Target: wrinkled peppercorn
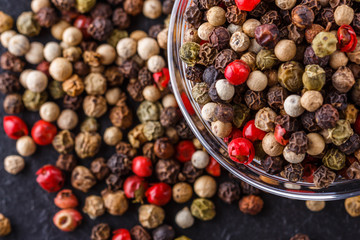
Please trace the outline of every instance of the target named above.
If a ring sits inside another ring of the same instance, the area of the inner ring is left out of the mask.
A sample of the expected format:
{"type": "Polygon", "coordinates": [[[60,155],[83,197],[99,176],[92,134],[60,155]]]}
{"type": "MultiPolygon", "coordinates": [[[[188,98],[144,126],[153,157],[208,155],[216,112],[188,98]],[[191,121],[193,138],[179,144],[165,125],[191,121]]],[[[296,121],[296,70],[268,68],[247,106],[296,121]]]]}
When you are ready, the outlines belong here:
{"type": "Polygon", "coordinates": [[[318,65],[323,68],[327,66],[330,58],[330,56],[326,56],[321,58],[316,55],[312,47],[313,46],[308,46],[305,51],[304,54],[304,64],[307,65],[314,65],[312,64],[318,65]]]}
{"type": "Polygon", "coordinates": [[[299,128],[299,123],[297,119],[295,118],[293,118],[288,115],[278,115],[275,120],[275,124],[279,124],[282,127],[288,132],[294,132],[298,130],[299,128]]]}
{"type": "Polygon", "coordinates": [[[301,117],[301,122],[303,126],[307,131],[311,132],[315,132],[321,130],[321,129],[318,125],[315,118],[315,113],[313,112],[305,112],[301,117]]]}
{"type": "Polygon", "coordinates": [[[164,25],[162,24],[156,24],[154,25],[153,25],[150,27],[148,32],[149,36],[155,39],[157,39],[158,34],[164,29],[164,25]]]}
{"type": "Polygon", "coordinates": [[[264,92],[258,92],[250,90],[247,90],[245,93],[244,99],[247,106],[251,109],[256,111],[266,106],[266,101],[264,92]]]}
{"type": "Polygon", "coordinates": [[[203,17],[203,13],[197,6],[193,5],[189,7],[188,7],[185,12],[184,17],[185,20],[189,23],[193,25],[193,26],[197,28],[201,25],[203,17]]]}
{"type": "Polygon", "coordinates": [[[35,17],[40,26],[48,28],[52,26],[58,22],[59,20],[59,18],[55,9],[50,7],[43,7],[36,13],[35,17]]]}
{"type": "Polygon", "coordinates": [[[346,109],[347,107],[347,96],[345,93],[341,93],[337,91],[330,91],[329,94],[328,94],[325,102],[332,105],[334,107],[340,111],[342,111],[346,109]]]}
{"type": "Polygon", "coordinates": [[[261,24],[275,24],[276,26],[280,26],[281,22],[281,18],[280,14],[276,11],[274,10],[270,10],[262,16],[260,20],[261,24]]]}
{"type": "Polygon", "coordinates": [[[199,56],[200,58],[198,62],[200,64],[206,66],[213,64],[218,53],[218,50],[215,48],[209,43],[205,43],[200,46],[199,56]]]}
{"type": "Polygon", "coordinates": [[[247,196],[245,196],[239,201],[239,205],[240,211],[246,214],[255,215],[257,215],[262,210],[264,202],[263,201],[259,196],[251,195],[247,196]]]}
{"type": "Polygon", "coordinates": [[[110,172],[110,170],[108,167],[104,158],[100,157],[95,159],[91,162],[91,167],[90,169],[96,178],[101,181],[102,180],[106,177],[107,177],[110,172]]]}
{"type": "Polygon", "coordinates": [[[121,189],[123,185],[123,181],[124,181],[120,175],[121,174],[117,174],[111,173],[106,179],[106,181],[105,181],[109,190],[112,191],[116,191],[121,189]]]}
{"type": "MultiPolygon", "coordinates": [[[[226,66],[230,63],[237,59],[238,56],[237,55],[233,50],[229,49],[224,49],[218,53],[215,59],[214,65],[216,69],[222,73],[224,73],[226,66]]],[[[204,80],[205,82],[205,77],[204,80]]],[[[206,82],[208,83],[207,80],[206,82]]]]}
{"type": "Polygon", "coordinates": [[[125,76],[123,77],[130,78],[136,78],[138,73],[140,69],[138,63],[133,60],[127,60],[123,62],[119,67],[120,72],[125,76]]]}
{"type": "Polygon", "coordinates": [[[180,114],[177,108],[173,107],[167,107],[166,109],[165,107],[161,113],[160,118],[160,122],[164,127],[168,127],[176,125],[180,118],[180,114]]]}
{"type": "Polygon", "coordinates": [[[9,52],[6,52],[2,54],[0,60],[1,64],[1,68],[4,70],[8,70],[14,72],[22,72],[24,68],[25,64],[25,62],[20,59],[22,58],[17,57],[9,52]]]}
{"type": "MultiPolygon", "coordinates": [[[[201,65],[195,64],[197,65],[192,66],[188,66],[186,69],[186,78],[191,81],[196,82],[201,82],[203,73],[204,73],[204,67],[201,65]]],[[[217,72],[216,69],[215,71],[217,72]]]]}
{"type": "Polygon", "coordinates": [[[217,27],[213,29],[209,36],[209,41],[212,45],[214,47],[218,49],[218,50],[222,50],[228,47],[229,45],[230,37],[231,37],[229,32],[226,28],[222,27],[217,27]]]}
{"type": "Polygon", "coordinates": [[[136,157],[135,156],[137,152],[136,149],[132,148],[131,145],[131,144],[124,142],[119,142],[116,146],[116,151],[118,154],[122,154],[128,156],[130,158],[136,157]]]}
{"type": "Polygon", "coordinates": [[[336,123],[339,119],[339,114],[337,110],[333,106],[329,104],[326,104],[316,111],[315,116],[316,121],[317,125],[323,129],[335,128],[336,123]]]}
{"type": "Polygon", "coordinates": [[[174,184],[176,183],[178,178],[178,174],[180,173],[180,164],[176,161],[172,159],[166,159],[168,160],[162,159],[160,159],[157,163],[155,167],[155,169],[156,175],[159,181],[164,182],[168,184],[174,184]]]}
{"type": "Polygon", "coordinates": [[[303,168],[301,164],[290,164],[285,166],[283,171],[280,173],[282,177],[286,178],[287,179],[292,182],[296,182],[300,180],[302,178],[303,172],[303,168]]]}
{"type": "Polygon", "coordinates": [[[243,181],[241,181],[241,189],[243,194],[248,195],[256,195],[260,194],[260,190],[247,183],[243,181]]]}
{"type": "Polygon", "coordinates": [[[271,87],[267,93],[267,102],[269,106],[275,110],[279,110],[283,108],[283,106],[284,102],[288,95],[288,93],[286,89],[282,87],[278,86],[273,86],[275,87],[271,87]]]}
{"type": "Polygon", "coordinates": [[[6,72],[0,74],[0,92],[4,94],[13,93],[18,92],[20,89],[21,88],[19,80],[14,74],[6,72]]]}
{"type": "Polygon", "coordinates": [[[188,126],[185,120],[186,119],[181,119],[175,127],[178,134],[182,139],[190,139],[194,136],[192,131],[191,130],[188,126]]]}
{"type": "Polygon", "coordinates": [[[219,185],[218,193],[218,197],[223,201],[226,203],[230,204],[240,199],[241,190],[238,184],[233,182],[224,182],[219,185]]]}
{"type": "Polygon", "coordinates": [[[290,238],[290,240],[310,240],[310,239],[307,235],[300,233],[297,234],[290,238]]]}
{"type": "Polygon", "coordinates": [[[307,6],[305,5],[299,5],[292,9],[292,20],[293,24],[294,24],[301,29],[306,29],[304,28],[310,27],[314,20],[315,16],[314,12],[307,6]]]}
{"type": "Polygon", "coordinates": [[[322,165],[313,173],[314,181],[315,186],[321,188],[325,188],[332,184],[334,182],[336,175],[336,173],[332,171],[328,168],[326,166],[322,165]]]}
{"type": "Polygon", "coordinates": [[[131,239],[134,240],[150,240],[152,239],[150,235],[142,226],[138,225],[137,225],[130,229],[131,239]]]}
{"type": "Polygon", "coordinates": [[[203,169],[198,169],[196,168],[192,165],[191,161],[184,163],[181,173],[179,175],[179,180],[182,181],[186,181],[190,183],[191,183],[195,182],[196,178],[202,175],[203,171],[203,169]]]}
{"type": "Polygon", "coordinates": [[[306,153],[308,146],[308,139],[305,132],[303,131],[297,131],[299,132],[294,132],[291,136],[289,140],[289,144],[288,146],[290,151],[291,151],[297,154],[302,154],[306,153]]]}
{"type": "Polygon", "coordinates": [[[108,159],[107,164],[108,167],[112,173],[121,174],[119,175],[123,176],[129,173],[131,169],[131,162],[128,156],[122,154],[116,153],[115,153],[108,159]]]}
{"type": "Polygon", "coordinates": [[[5,98],[3,104],[4,111],[8,114],[17,114],[23,111],[24,107],[22,100],[22,96],[20,94],[14,93],[12,94],[8,94],[5,98]]]}
{"type": "Polygon", "coordinates": [[[109,239],[111,234],[111,230],[109,225],[105,223],[101,223],[96,225],[92,228],[91,239],[92,240],[107,240],[109,239]]]}
{"type": "Polygon", "coordinates": [[[77,165],[77,161],[75,156],[72,154],[60,154],[56,162],[56,167],[57,167],[62,170],[65,171],[71,172],[75,167],[77,165]]]}
{"type": "Polygon", "coordinates": [[[215,113],[215,118],[220,121],[225,123],[230,122],[232,122],[234,117],[234,110],[232,105],[226,104],[222,104],[220,103],[216,105],[214,115],[215,113]]]}
{"type": "Polygon", "coordinates": [[[110,36],[113,29],[113,28],[112,24],[110,20],[103,17],[96,17],[89,26],[87,30],[90,35],[96,40],[100,41],[104,41],[110,36]]]}
{"type": "Polygon", "coordinates": [[[267,173],[274,174],[280,173],[283,168],[285,162],[283,158],[279,156],[274,157],[270,156],[269,156],[264,159],[261,160],[261,165],[267,173]]]}

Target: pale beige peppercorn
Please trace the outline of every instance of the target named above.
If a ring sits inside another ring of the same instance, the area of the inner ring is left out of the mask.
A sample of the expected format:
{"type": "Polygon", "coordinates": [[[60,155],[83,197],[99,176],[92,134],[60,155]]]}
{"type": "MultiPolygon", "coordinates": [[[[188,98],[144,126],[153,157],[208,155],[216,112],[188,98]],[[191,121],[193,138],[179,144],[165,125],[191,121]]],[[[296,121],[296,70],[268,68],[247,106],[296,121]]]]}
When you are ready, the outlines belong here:
{"type": "Polygon", "coordinates": [[[153,85],[149,85],[144,88],[142,93],[145,99],[146,100],[151,102],[155,102],[159,100],[161,97],[161,93],[159,89],[155,86],[153,85]]]}
{"type": "Polygon", "coordinates": [[[161,16],[162,12],[162,5],[160,1],[158,0],[145,0],[144,2],[142,11],[144,16],[151,19],[155,19],[161,16]]]}
{"type": "Polygon", "coordinates": [[[44,57],[47,60],[45,61],[51,62],[55,59],[59,57],[61,57],[62,51],[60,45],[56,42],[48,42],[45,46],[43,51],[44,57]]]}
{"type": "Polygon", "coordinates": [[[166,65],[165,61],[163,57],[158,55],[153,55],[155,56],[150,57],[148,61],[147,62],[147,67],[149,71],[153,73],[160,72],[166,65]]]}
{"type": "Polygon", "coordinates": [[[108,213],[115,216],[119,216],[124,214],[127,211],[128,207],[128,201],[123,191],[119,190],[115,192],[107,191],[102,193],[103,200],[105,205],[105,207],[108,213]]]}
{"type": "Polygon", "coordinates": [[[317,201],[307,200],[306,202],[306,206],[309,210],[314,212],[318,212],[324,209],[326,204],[325,205],[325,201],[317,201]]]}
{"type": "Polygon", "coordinates": [[[16,35],[16,32],[13,30],[8,30],[4,32],[0,35],[0,41],[2,45],[4,48],[8,48],[8,45],[11,38],[16,35]]]}
{"type": "Polygon", "coordinates": [[[204,22],[206,23],[201,24],[197,30],[198,37],[202,40],[207,41],[209,41],[209,37],[211,32],[212,32],[215,27],[208,22],[204,22]]]}
{"type": "Polygon", "coordinates": [[[161,207],[151,204],[144,204],[142,205],[141,205],[138,211],[139,211],[139,221],[143,227],[145,227],[151,229],[155,228],[159,226],[163,223],[165,216],[165,212],[161,207]]]}
{"type": "Polygon", "coordinates": [[[141,30],[136,30],[132,32],[129,37],[133,39],[137,42],[143,38],[147,37],[148,36],[146,32],[141,30]]]}
{"type": "Polygon", "coordinates": [[[285,10],[289,10],[293,8],[296,4],[296,0],[275,0],[276,7],[277,5],[280,9],[285,10]]]}
{"type": "Polygon", "coordinates": [[[266,75],[262,72],[257,70],[252,72],[251,72],[246,82],[246,83],[250,90],[255,91],[262,91],[267,87],[268,83],[268,79],[266,75]]]}
{"type": "Polygon", "coordinates": [[[39,64],[42,60],[43,62],[44,57],[43,52],[44,46],[42,43],[38,42],[32,42],[30,45],[30,49],[25,55],[25,60],[31,64],[39,64]]]}
{"type": "Polygon", "coordinates": [[[20,83],[25,89],[27,88],[26,81],[28,74],[34,70],[32,69],[27,69],[23,71],[20,75],[19,79],[20,83]]]}
{"type": "Polygon", "coordinates": [[[51,5],[49,0],[32,0],[31,3],[31,8],[34,13],[36,13],[42,8],[46,7],[50,7],[51,5]]]}
{"type": "Polygon", "coordinates": [[[212,132],[218,137],[223,138],[227,137],[231,132],[232,130],[232,123],[224,123],[220,121],[214,121],[216,122],[212,122],[211,125],[212,132]]]}
{"type": "Polygon", "coordinates": [[[9,173],[15,175],[22,171],[24,168],[25,167],[25,163],[24,159],[20,156],[14,155],[9,155],[11,156],[7,156],[4,160],[4,169],[9,173]]]}
{"type": "MultiPolygon", "coordinates": [[[[131,57],[136,54],[137,44],[137,43],[134,39],[130,38],[123,38],[118,42],[116,47],[117,53],[119,56],[125,59],[127,59],[131,57]]],[[[142,41],[141,39],[140,41],[142,41]]]]}
{"type": "Polygon", "coordinates": [[[58,57],[60,58],[58,58],[54,59],[51,63],[49,68],[49,72],[53,79],[61,82],[71,77],[72,73],[73,73],[73,69],[72,65],[67,59],[58,57]]]}
{"type": "Polygon", "coordinates": [[[137,48],[137,52],[141,59],[146,60],[147,60],[151,57],[160,53],[160,49],[156,40],[152,38],[148,37],[147,37],[138,41],[137,48]]]}
{"type": "Polygon", "coordinates": [[[60,114],[60,109],[58,105],[54,102],[47,102],[42,105],[41,106],[39,112],[41,118],[45,121],[49,122],[53,122],[57,120],[60,114]]]}
{"type": "Polygon", "coordinates": [[[88,214],[91,219],[93,219],[93,220],[102,215],[105,214],[106,209],[105,208],[104,202],[102,198],[102,197],[94,195],[89,195],[91,196],[87,196],[85,200],[85,204],[83,210],[84,213],[88,214]]]}
{"type": "Polygon", "coordinates": [[[103,137],[105,143],[110,146],[114,146],[118,144],[122,139],[123,135],[121,130],[118,128],[114,126],[110,126],[112,127],[108,127],[105,131],[103,137]]]}
{"type": "Polygon", "coordinates": [[[202,39],[200,38],[198,34],[198,30],[194,28],[190,28],[186,30],[184,34],[184,42],[191,42],[200,43],[202,39]]]}
{"type": "Polygon", "coordinates": [[[101,44],[96,50],[97,53],[100,54],[101,64],[105,65],[109,65],[113,63],[115,61],[116,57],[116,51],[114,47],[109,44],[101,44]]]}
{"type": "Polygon", "coordinates": [[[255,19],[249,19],[245,21],[242,27],[243,32],[249,36],[249,37],[254,38],[255,36],[255,29],[259,26],[261,25],[260,21],[259,21],[255,19]]]}
{"type": "Polygon", "coordinates": [[[44,91],[47,87],[48,83],[48,78],[43,72],[36,70],[30,71],[26,78],[26,85],[29,90],[36,93],[40,93],[44,91]]]}
{"type": "Polygon", "coordinates": [[[105,77],[100,73],[90,73],[90,74],[86,76],[85,81],[84,79],[85,91],[90,95],[102,95],[106,92],[107,86],[107,82],[105,77]]]}
{"type": "Polygon", "coordinates": [[[270,156],[278,156],[282,154],[283,152],[284,146],[277,142],[275,138],[274,133],[270,132],[266,134],[262,141],[262,147],[265,153],[269,155],[270,156]]]}
{"type": "Polygon", "coordinates": [[[284,40],[280,40],[275,47],[274,52],[276,56],[279,60],[284,62],[292,60],[296,55],[296,52],[297,48],[295,42],[291,40],[283,39],[284,40]]]}
{"type": "Polygon", "coordinates": [[[334,69],[337,70],[339,67],[346,66],[349,60],[349,59],[345,53],[340,51],[335,51],[334,53],[330,55],[329,65],[334,69]]]}
{"type": "Polygon", "coordinates": [[[334,12],[334,17],[335,21],[338,26],[346,25],[350,25],[352,23],[354,16],[354,9],[344,4],[337,7],[334,12]]]}
{"type": "Polygon", "coordinates": [[[249,38],[245,33],[241,32],[238,31],[233,34],[232,35],[230,39],[230,47],[236,52],[243,52],[245,51],[249,48],[250,44],[250,40],[249,38]]]}
{"type": "Polygon", "coordinates": [[[308,91],[307,91],[301,96],[300,101],[302,107],[306,110],[310,112],[313,112],[320,108],[323,104],[323,97],[321,93],[318,91],[310,90],[308,91]]]}
{"type": "Polygon", "coordinates": [[[351,197],[346,199],[344,205],[345,203],[345,208],[348,214],[352,217],[356,217],[360,216],[360,196],[354,196],[356,197],[351,197]]]}
{"type": "Polygon", "coordinates": [[[164,108],[171,107],[178,107],[178,105],[174,95],[172,94],[169,94],[165,95],[162,99],[162,104],[164,108]]]}
{"type": "Polygon", "coordinates": [[[308,145],[307,152],[309,155],[316,156],[320,154],[324,151],[326,145],[324,139],[320,134],[316,133],[310,133],[308,134],[307,135],[308,141],[308,145]]]}
{"type": "Polygon", "coordinates": [[[284,109],[287,114],[292,117],[298,117],[304,112],[304,108],[301,105],[300,101],[301,97],[297,95],[291,95],[287,97],[284,102],[284,109]]]}
{"type": "Polygon", "coordinates": [[[236,32],[243,32],[242,26],[231,23],[227,28],[228,31],[232,34],[234,34],[236,32]]]}
{"type": "Polygon", "coordinates": [[[33,139],[29,136],[21,136],[16,142],[16,149],[18,153],[22,156],[26,157],[31,155],[35,153],[36,149],[36,145],[33,139]]]}
{"type": "Polygon", "coordinates": [[[157,36],[157,40],[159,47],[163,49],[167,49],[168,37],[168,28],[166,28],[162,30],[157,36]]]}
{"type": "Polygon", "coordinates": [[[224,24],[226,21],[225,13],[226,13],[224,9],[218,6],[213,6],[215,7],[211,7],[206,13],[207,19],[210,24],[216,27],[216,26],[220,26],[224,24]]]}
{"type": "Polygon", "coordinates": [[[62,36],[62,41],[64,42],[70,46],[75,46],[81,43],[83,38],[83,34],[82,33],[78,28],[74,27],[69,27],[65,29],[62,36]]]}
{"type": "Polygon", "coordinates": [[[115,105],[117,103],[121,96],[121,92],[120,88],[111,88],[113,89],[108,89],[105,94],[105,96],[106,100],[109,105],[115,105]]]}
{"type": "Polygon", "coordinates": [[[61,41],[63,36],[64,31],[69,27],[72,26],[69,23],[63,20],[60,21],[52,26],[51,29],[51,33],[54,38],[61,41]]]}
{"type": "Polygon", "coordinates": [[[210,176],[205,175],[200,177],[195,181],[194,186],[194,191],[199,197],[204,198],[209,198],[213,197],[216,193],[217,189],[217,185],[215,180],[214,178],[210,176]]]}
{"type": "Polygon", "coordinates": [[[60,129],[65,130],[70,130],[74,129],[77,125],[79,120],[76,112],[70,109],[64,109],[60,114],[57,120],[57,124],[60,129]]]}
{"type": "Polygon", "coordinates": [[[297,154],[289,149],[289,145],[287,145],[283,150],[283,155],[284,159],[290,163],[292,163],[294,164],[302,162],[305,158],[306,154],[297,154]]]}
{"type": "Polygon", "coordinates": [[[28,38],[23,35],[19,34],[17,34],[10,38],[8,45],[8,51],[12,54],[20,57],[25,55],[30,49],[30,43],[28,39],[28,38]]]}

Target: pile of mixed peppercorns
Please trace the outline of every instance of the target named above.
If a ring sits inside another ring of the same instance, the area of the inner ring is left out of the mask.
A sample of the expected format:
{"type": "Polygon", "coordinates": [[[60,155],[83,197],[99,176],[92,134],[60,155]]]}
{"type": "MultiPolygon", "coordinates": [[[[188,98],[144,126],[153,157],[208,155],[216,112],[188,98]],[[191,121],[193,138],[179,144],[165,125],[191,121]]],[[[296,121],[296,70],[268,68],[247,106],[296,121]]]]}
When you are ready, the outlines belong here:
{"type": "MultiPolygon", "coordinates": [[[[19,174],[25,167],[25,158],[34,154],[38,146],[52,145],[59,155],[55,165],[46,165],[38,170],[36,181],[47,192],[58,192],[53,202],[60,210],[53,217],[54,224],[62,231],[74,231],[81,223],[83,216],[78,210],[80,202],[71,189],[63,189],[66,171],[71,173],[71,184],[73,188],[86,193],[98,182],[104,181],[108,187],[99,194],[87,196],[82,209],[92,220],[106,213],[117,216],[124,215],[132,201],[141,203],[138,214],[140,224],[130,230],[120,229],[113,231],[113,240],[175,239],[175,232],[171,226],[164,224],[165,212],[162,207],[172,200],[177,203],[193,202],[176,214],[175,221],[180,228],[190,228],[194,223],[194,217],[204,221],[213,219],[216,213],[213,201],[209,199],[216,195],[228,204],[238,202],[241,212],[254,215],[260,212],[263,206],[258,190],[245,183],[231,178],[218,185],[215,179],[221,175],[220,165],[204,150],[187,125],[181,114],[174,96],[169,88],[169,71],[162,53],[167,46],[167,18],[164,24],[153,25],[147,33],[140,30],[129,33],[125,30],[131,25],[130,17],[142,13],[153,20],[164,14],[169,15],[174,1],[166,0],[163,4],[158,0],[109,0],[97,3],[93,0],[33,0],[31,4],[32,12],[22,13],[16,21],[17,31],[13,30],[13,18],[0,11],[0,41],[7,51],[1,55],[1,68],[6,71],[0,74],[0,92],[6,96],[3,107],[8,116],[3,117],[4,130],[9,138],[16,140],[16,149],[19,155],[5,157],[4,168],[9,174],[19,174]],[[24,120],[14,115],[25,111],[39,112],[40,119],[32,127],[30,132],[24,120]],[[52,36],[57,40],[44,44],[34,41],[30,42],[29,38],[40,34],[42,28],[50,28],[52,36]],[[102,142],[114,148],[114,153],[108,160],[98,155],[102,142]],[[102,137],[99,132],[99,117],[109,117],[112,126],[107,128],[102,137]],[[78,158],[91,160],[90,168],[78,164],[78,158]],[[128,104],[129,97],[140,105],[134,112],[128,104]],[[147,229],[153,229],[151,236],[147,229]]],[[[95,225],[91,234],[92,240],[105,240],[111,237],[111,229],[107,223],[95,225]]],[[[11,230],[10,220],[0,214],[0,237],[9,234],[11,230]]],[[[178,238],[184,240],[189,238],[183,236],[178,238]]]]}
{"type": "Polygon", "coordinates": [[[254,143],[262,141],[256,153],[258,156],[266,155],[261,161],[261,166],[267,173],[278,174],[292,182],[304,181],[313,183],[318,188],[326,188],[337,179],[360,179],[360,116],[357,111],[360,104],[360,42],[357,36],[360,32],[360,14],[354,11],[360,7],[359,1],[345,0],[274,0],[196,0],[186,9],[184,18],[189,25],[185,32],[183,44],[179,52],[181,58],[187,65],[186,71],[187,79],[193,82],[192,95],[194,99],[202,108],[201,113],[203,118],[211,123],[212,130],[217,137],[224,138],[227,143],[230,158],[236,162],[247,164],[251,163],[255,155],[254,143]]]}

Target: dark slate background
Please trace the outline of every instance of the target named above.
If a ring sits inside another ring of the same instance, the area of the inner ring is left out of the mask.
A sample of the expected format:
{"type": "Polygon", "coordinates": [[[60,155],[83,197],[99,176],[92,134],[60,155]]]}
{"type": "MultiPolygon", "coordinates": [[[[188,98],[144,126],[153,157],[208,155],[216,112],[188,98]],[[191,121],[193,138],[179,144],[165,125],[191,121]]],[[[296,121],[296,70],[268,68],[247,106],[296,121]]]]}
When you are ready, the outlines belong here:
{"type": "MultiPolygon", "coordinates": [[[[262,193],[265,204],[263,211],[257,216],[244,215],[238,209],[237,204],[229,205],[221,202],[218,198],[214,198],[217,211],[217,215],[215,219],[209,222],[202,222],[197,220],[192,228],[185,230],[179,229],[174,222],[175,213],[190,203],[180,205],[171,203],[165,207],[166,213],[166,223],[175,226],[176,236],[185,235],[193,239],[221,240],[250,239],[278,239],[285,240],[299,232],[307,234],[313,239],[319,240],[346,239],[360,239],[360,218],[352,218],[345,211],[343,201],[331,202],[327,203],[324,211],[317,213],[313,213],[308,210],[303,202],[285,199],[262,193]]],[[[52,217],[58,210],[53,203],[54,194],[49,194],[40,188],[35,181],[35,171],[45,164],[55,164],[57,153],[50,146],[38,148],[35,155],[26,158],[26,167],[23,172],[16,176],[11,175],[3,170],[3,160],[7,155],[16,154],[15,141],[8,139],[1,128],[0,138],[0,212],[10,218],[13,230],[11,234],[4,239],[14,240],[19,239],[25,240],[32,239],[67,240],[89,239],[90,233],[93,226],[102,222],[109,223],[113,229],[120,228],[130,228],[138,223],[137,206],[132,204],[124,216],[116,217],[105,214],[94,221],[85,216],[82,224],[74,233],[65,233],[58,230],[52,223],[52,217]]],[[[0,0],[0,9],[16,18],[21,12],[30,10],[30,0],[0,0]]],[[[151,25],[160,21],[146,19],[142,17],[137,17],[132,20],[132,30],[139,29],[147,30],[151,25]]],[[[24,113],[19,116],[24,118],[29,126],[39,119],[38,113],[24,113]]],[[[114,153],[114,149],[103,145],[101,153],[106,158],[114,153]]],[[[87,194],[99,194],[105,184],[99,184],[87,194]]],[[[105,117],[100,120],[101,124],[101,134],[109,124],[109,120],[105,117]]],[[[45,42],[51,39],[47,31],[43,31],[39,39],[45,42]]],[[[79,197],[82,208],[85,198],[85,194],[75,190],[75,194],[79,197]]],[[[89,166],[89,160],[84,160],[79,163],[89,166]]],[[[0,127],[2,124],[2,119],[5,114],[1,109],[0,127]]],[[[3,96],[0,97],[0,105],[3,105],[3,96]]],[[[2,54],[4,49],[0,48],[2,54]]]]}

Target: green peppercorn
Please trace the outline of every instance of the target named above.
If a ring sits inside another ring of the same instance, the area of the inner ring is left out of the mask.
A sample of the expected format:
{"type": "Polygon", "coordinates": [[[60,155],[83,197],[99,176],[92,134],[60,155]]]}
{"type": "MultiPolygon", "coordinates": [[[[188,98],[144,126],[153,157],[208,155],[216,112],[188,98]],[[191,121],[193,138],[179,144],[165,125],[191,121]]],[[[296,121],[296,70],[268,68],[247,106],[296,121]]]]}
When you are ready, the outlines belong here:
{"type": "Polygon", "coordinates": [[[41,27],[37,21],[36,22],[35,16],[33,12],[23,12],[18,18],[16,23],[19,33],[32,37],[37,35],[40,33],[41,29],[41,27]]]}
{"type": "Polygon", "coordinates": [[[150,141],[160,138],[164,133],[164,129],[159,121],[149,121],[144,124],[143,133],[147,140],[150,141]]]}
{"type": "Polygon", "coordinates": [[[90,11],[95,5],[96,4],[96,0],[76,0],[76,6],[77,10],[81,13],[85,13],[90,11]]]}
{"type": "Polygon", "coordinates": [[[140,122],[144,123],[148,121],[158,121],[160,115],[161,109],[160,109],[158,104],[148,101],[143,101],[139,106],[137,110],[137,115],[140,121],[140,122]]]}
{"type": "Polygon", "coordinates": [[[191,205],[191,212],[193,216],[201,220],[206,221],[213,219],[215,216],[216,215],[215,206],[213,202],[207,199],[202,198],[198,198],[194,200],[191,205]]]}
{"type": "Polygon", "coordinates": [[[329,134],[329,138],[332,140],[333,144],[334,144],[338,146],[346,142],[354,133],[349,121],[345,120],[339,120],[336,122],[336,126],[333,128],[328,130],[329,134]]]}
{"type": "Polygon", "coordinates": [[[302,79],[304,86],[307,90],[311,90],[320,91],[325,84],[326,80],[326,75],[325,70],[318,65],[308,65],[305,67],[305,71],[302,77],[302,79]]]}
{"type": "Polygon", "coordinates": [[[234,112],[234,116],[233,121],[234,125],[238,128],[242,127],[247,121],[250,115],[250,109],[245,105],[243,104],[233,105],[234,112]]]}
{"type": "Polygon", "coordinates": [[[328,150],[322,160],[323,164],[327,167],[333,170],[341,170],[344,166],[345,168],[346,155],[339,150],[334,148],[332,148],[328,150]]]}
{"type": "Polygon", "coordinates": [[[276,56],[275,55],[273,50],[267,50],[263,49],[257,54],[256,59],[256,63],[257,67],[261,70],[266,70],[270,69],[278,63],[278,60],[276,56]]]}
{"type": "Polygon", "coordinates": [[[40,109],[41,105],[47,101],[48,97],[48,95],[46,91],[40,93],[36,93],[29,90],[26,90],[23,95],[22,98],[24,105],[28,111],[37,111],[40,109]]]}
{"type": "Polygon", "coordinates": [[[197,83],[192,89],[192,95],[195,101],[200,104],[203,105],[204,105],[212,100],[211,99],[208,93],[209,89],[208,85],[204,82],[200,83],[197,83]]]}
{"type": "Polygon", "coordinates": [[[107,42],[115,48],[116,48],[117,44],[119,41],[120,40],[124,38],[128,37],[128,32],[124,30],[122,30],[114,29],[111,34],[109,38],[108,37],[107,42]]]}
{"type": "Polygon", "coordinates": [[[302,76],[304,72],[303,68],[300,63],[299,63],[295,61],[291,61],[285,63],[280,66],[278,73],[278,79],[281,85],[288,90],[292,92],[296,92],[300,91],[303,87],[302,76]]]}
{"type": "Polygon", "coordinates": [[[181,46],[179,56],[180,54],[180,58],[189,66],[194,66],[199,60],[200,45],[194,42],[186,42],[181,46]]]}
{"type": "Polygon", "coordinates": [[[330,32],[321,32],[317,34],[312,43],[312,47],[316,55],[317,56],[321,58],[328,56],[335,52],[337,48],[337,44],[338,42],[336,37],[334,33],[330,32]]]}
{"type": "Polygon", "coordinates": [[[65,94],[65,93],[62,88],[62,82],[57,81],[53,81],[51,82],[50,82],[48,87],[51,97],[56,100],[62,98],[65,94]]]}

